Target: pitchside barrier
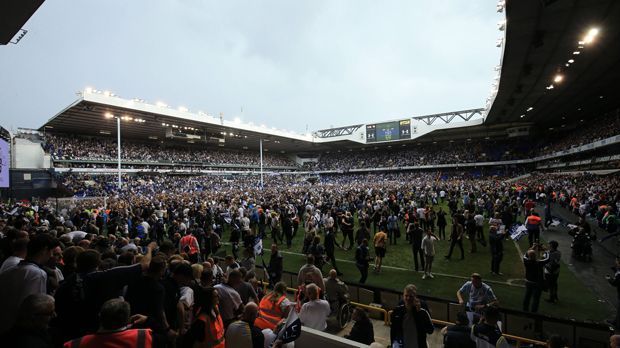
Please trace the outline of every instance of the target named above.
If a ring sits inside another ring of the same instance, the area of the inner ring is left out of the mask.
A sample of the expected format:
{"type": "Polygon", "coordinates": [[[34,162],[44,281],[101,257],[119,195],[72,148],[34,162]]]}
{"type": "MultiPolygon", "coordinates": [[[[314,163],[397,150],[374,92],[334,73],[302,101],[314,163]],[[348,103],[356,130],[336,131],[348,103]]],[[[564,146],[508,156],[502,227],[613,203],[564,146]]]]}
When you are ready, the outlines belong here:
{"type": "MultiPolygon", "coordinates": [[[[559,334],[567,340],[570,346],[584,348],[603,348],[609,346],[609,338],[613,333],[613,329],[606,325],[552,317],[539,314],[501,308],[501,320],[505,337],[511,341],[515,342],[517,347],[525,345],[545,346],[546,338],[554,334],[559,334]]],[[[402,293],[391,289],[354,283],[347,283],[352,304],[367,310],[389,325],[389,315],[402,299],[402,293]]],[[[442,326],[455,322],[457,313],[463,309],[462,305],[447,299],[418,295],[425,300],[428,306],[435,325],[442,326]]],[[[292,291],[297,288],[297,274],[290,272],[283,272],[282,279],[292,291]]]]}

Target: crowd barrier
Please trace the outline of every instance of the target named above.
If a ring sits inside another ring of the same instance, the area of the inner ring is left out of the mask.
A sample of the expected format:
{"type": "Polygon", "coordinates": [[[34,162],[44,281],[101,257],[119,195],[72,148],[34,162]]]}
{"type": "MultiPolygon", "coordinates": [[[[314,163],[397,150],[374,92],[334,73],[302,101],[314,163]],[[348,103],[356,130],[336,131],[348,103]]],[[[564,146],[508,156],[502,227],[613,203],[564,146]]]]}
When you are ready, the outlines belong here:
{"type": "MultiPolygon", "coordinates": [[[[613,333],[613,329],[606,325],[598,323],[586,322],[552,317],[540,314],[501,308],[501,320],[503,324],[504,336],[511,341],[515,342],[517,347],[524,345],[546,346],[544,340],[554,334],[558,334],[567,339],[570,346],[584,348],[598,348],[609,347],[609,338],[613,333]]],[[[391,289],[354,283],[348,283],[351,304],[380,314],[385,324],[389,325],[390,311],[398,305],[402,297],[402,293],[391,289]]],[[[450,325],[455,321],[457,313],[463,309],[462,305],[448,299],[419,295],[427,304],[435,324],[439,326],[450,325]]],[[[290,291],[295,291],[297,287],[297,273],[284,272],[281,279],[286,283],[290,291]]]]}

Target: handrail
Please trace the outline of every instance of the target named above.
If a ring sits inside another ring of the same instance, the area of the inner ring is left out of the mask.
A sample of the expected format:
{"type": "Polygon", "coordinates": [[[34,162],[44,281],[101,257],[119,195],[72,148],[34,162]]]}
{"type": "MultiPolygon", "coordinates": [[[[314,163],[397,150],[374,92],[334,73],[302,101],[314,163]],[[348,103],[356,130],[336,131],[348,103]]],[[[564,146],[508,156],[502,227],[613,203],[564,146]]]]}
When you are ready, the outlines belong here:
{"type": "Polygon", "coordinates": [[[389,312],[382,308],[363,304],[351,301],[349,303],[357,307],[363,308],[367,310],[380,312],[383,313],[385,326],[389,326],[390,324],[389,312]]]}
{"type": "MultiPolygon", "coordinates": [[[[547,343],[545,342],[527,338],[503,333],[502,335],[507,339],[512,340],[517,342],[516,347],[518,348],[522,346],[520,345],[524,343],[527,344],[532,344],[540,346],[547,347],[547,343]]],[[[454,325],[454,323],[435,319],[431,319],[433,323],[434,324],[443,326],[454,325]]],[[[390,313],[392,312],[391,310],[390,313]]]]}

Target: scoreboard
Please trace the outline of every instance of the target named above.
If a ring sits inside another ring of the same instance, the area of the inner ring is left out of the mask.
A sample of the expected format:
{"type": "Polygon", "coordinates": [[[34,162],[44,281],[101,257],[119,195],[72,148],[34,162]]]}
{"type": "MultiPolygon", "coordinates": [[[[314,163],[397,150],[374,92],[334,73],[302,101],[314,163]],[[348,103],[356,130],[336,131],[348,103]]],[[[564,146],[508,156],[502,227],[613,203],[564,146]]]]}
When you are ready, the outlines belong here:
{"type": "Polygon", "coordinates": [[[379,142],[392,141],[406,139],[411,139],[411,120],[400,120],[402,121],[397,121],[373,124],[366,125],[366,143],[375,142],[379,142]]]}

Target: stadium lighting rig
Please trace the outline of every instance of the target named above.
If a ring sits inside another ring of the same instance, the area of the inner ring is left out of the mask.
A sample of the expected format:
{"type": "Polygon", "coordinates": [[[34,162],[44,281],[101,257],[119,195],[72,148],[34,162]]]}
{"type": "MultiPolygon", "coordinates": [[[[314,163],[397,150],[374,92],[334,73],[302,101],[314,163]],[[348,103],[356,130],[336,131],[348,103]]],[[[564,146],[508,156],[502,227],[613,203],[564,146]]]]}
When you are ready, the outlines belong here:
{"type": "Polygon", "coordinates": [[[580,45],[592,43],[596,37],[599,33],[599,29],[595,27],[596,28],[593,28],[589,29],[586,35],[582,41],[583,43],[580,42],[580,45]]]}

